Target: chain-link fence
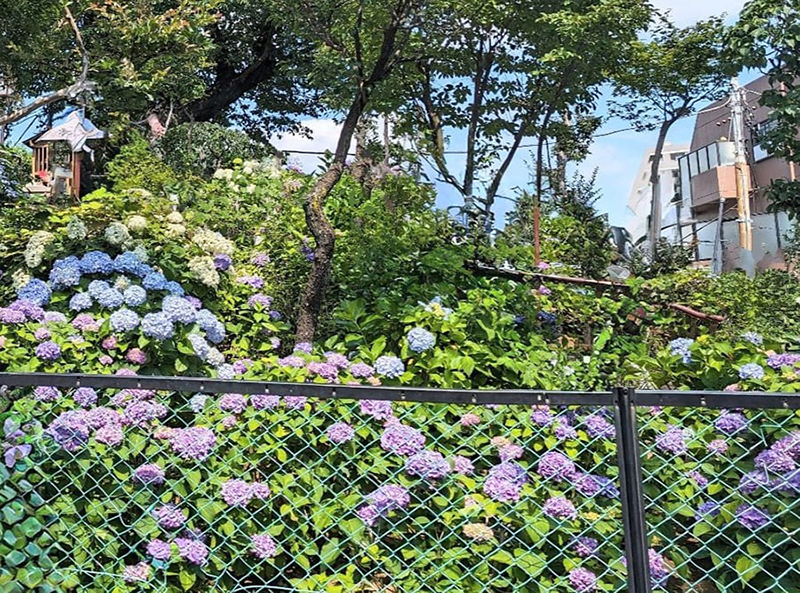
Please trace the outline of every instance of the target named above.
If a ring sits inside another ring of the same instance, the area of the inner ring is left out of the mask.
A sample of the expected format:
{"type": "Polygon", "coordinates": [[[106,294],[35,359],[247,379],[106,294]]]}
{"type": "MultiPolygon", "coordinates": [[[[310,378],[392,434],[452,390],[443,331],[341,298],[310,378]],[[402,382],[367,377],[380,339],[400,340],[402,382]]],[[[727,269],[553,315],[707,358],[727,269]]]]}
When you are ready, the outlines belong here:
{"type": "Polygon", "coordinates": [[[0,588],[4,591],[134,591],[450,591],[646,591],[650,588],[669,591],[796,590],[800,581],[793,543],[799,519],[795,466],[800,450],[797,413],[786,410],[743,412],[747,428],[731,431],[729,417],[708,408],[639,408],[639,435],[634,421],[636,395],[623,389],[609,393],[477,392],[239,382],[179,378],[0,375],[5,386],[5,466],[1,478],[0,588]],[[771,481],[752,490],[749,485],[761,467],[771,481]],[[771,523],[742,533],[743,526],[763,522],[762,511],[771,523]],[[641,479],[637,447],[643,448],[641,479]]]}

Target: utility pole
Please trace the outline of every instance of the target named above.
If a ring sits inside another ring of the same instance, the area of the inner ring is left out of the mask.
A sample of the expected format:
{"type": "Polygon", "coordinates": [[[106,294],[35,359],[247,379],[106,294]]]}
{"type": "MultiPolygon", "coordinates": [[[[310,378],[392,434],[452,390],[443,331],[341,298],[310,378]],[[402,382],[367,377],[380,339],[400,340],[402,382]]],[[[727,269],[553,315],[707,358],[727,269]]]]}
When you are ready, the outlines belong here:
{"type": "Polygon", "coordinates": [[[734,162],[737,200],[740,264],[750,277],[754,274],[752,223],[750,207],[750,188],[746,169],[747,165],[744,146],[744,114],[746,98],[745,96],[746,90],[740,86],[737,77],[732,77],[731,82],[731,95],[730,99],[732,115],[732,121],[735,156],[734,162]]]}

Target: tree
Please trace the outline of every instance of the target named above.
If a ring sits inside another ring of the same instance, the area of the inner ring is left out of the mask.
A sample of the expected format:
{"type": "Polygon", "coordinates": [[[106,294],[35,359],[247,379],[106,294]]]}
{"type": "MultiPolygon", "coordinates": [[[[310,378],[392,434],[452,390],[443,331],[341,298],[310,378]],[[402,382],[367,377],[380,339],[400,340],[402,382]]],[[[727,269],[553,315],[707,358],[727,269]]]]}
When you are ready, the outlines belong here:
{"type": "MultiPolygon", "coordinates": [[[[771,89],[764,92],[759,101],[761,105],[770,108],[768,124],[758,138],[759,142],[770,154],[796,164],[800,164],[800,138],[797,133],[800,128],[800,54],[800,12],[797,5],[783,0],[750,0],[741,11],[739,20],[730,32],[727,41],[731,61],[736,69],[743,67],[757,68],[769,76],[771,89]]],[[[792,219],[800,219],[800,180],[775,179],[769,188],[770,208],[774,211],[785,211],[792,219]]]]}
{"type": "Polygon", "coordinates": [[[307,224],[315,240],[314,258],[301,301],[297,321],[297,341],[312,341],[332,266],[335,243],[334,230],[325,212],[325,200],[342,177],[349,149],[361,118],[371,105],[379,88],[408,57],[409,53],[415,51],[414,35],[424,20],[424,13],[431,0],[353,0],[344,3],[338,0],[275,0],[274,7],[284,14],[296,34],[313,45],[313,68],[310,78],[321,89],[325,89],[328,107],[344,116],[336,147],[331,159],[306,196],[304,205],[307,224]]]}
{"type": "Polygon", "coordinates": [[[651,40],[634,42],[628,66],[615,77],[613,111],[631,121],[638,131],[658,129],[657,140],[651,165],[650,180],[652,196],[649,234],[651,253],[655,254],[661,229],[661,206],[659,166],[667,134],[675,122],[693,113],[699,104],[719,98],[725,91],[726,76],[723,57],[725,27],[721,17],[715,17],[686,28],[678,28],[664,17],[660,17],[651,40]]]}
{"type": "MultiPolygon", "coordinates": [[[[454,187],[463,196],[465,206],[491,227],[492,209],[503,178],[527,137],[536,139],[535,161],[543,164],[546,139],[552,136],[561,114],[570,113],[575,118],[592,112],[599,94],[599,86],[621,65],[627,47],[649,20],[649,6],[638,0],[578,0],[567,5],[561,2],[517,0],[510,2],[463,3],[457,10],[441,16],[431,27],[424,45],[436,49],[418,59],[415,70],[401,81],[407,100],[400,129],[418,140],[420,150],[443,181],[454,187]],[[476,195],[477,184],[485,185],[482,195],[476,195]]],[[[544,164],[537,166],[535,181],[537,197],[543,192],[544,164]]]]}

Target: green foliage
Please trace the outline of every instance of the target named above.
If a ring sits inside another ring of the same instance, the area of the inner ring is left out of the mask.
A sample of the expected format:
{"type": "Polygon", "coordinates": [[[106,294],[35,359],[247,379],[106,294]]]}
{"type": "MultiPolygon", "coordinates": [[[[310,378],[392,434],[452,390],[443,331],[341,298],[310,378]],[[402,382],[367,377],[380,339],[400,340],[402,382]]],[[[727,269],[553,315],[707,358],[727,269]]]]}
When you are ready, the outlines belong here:
{"type": "Polygon", "coordinates": [[[25,150],[10,148],[4,146],[0,146],[0,205],[6,204],[17,200],[21,197],[23,187],[27,181],[30,173],[29,156],[25,150]]]}
{"type": "Polygon", "coordinates": [[[655,278],[674,273],[687,268],[693,262],[693,256],[691,248],[672,243],[668,239],[661,237],[656,244],[655,253],[651,253],[641,245],[634,247],[627,265],[634,274],[643,278],[655,278]]]}
{"type": "Polygon", "coordinates": [[[135,135],[130,143],[122,146],[119,152],[106,166],[107,176],[115,191],[121,191],[131,189],[141,189],[156,193],[162,192],[165,186],[173,184],[179,181],[177,175],[169,165],[163,162],[150,147],[146,140],[139,135],[135,135]]]}
{"type": "Polygon", "coordinates": [[[205,178],[210,178],[216,170],[233,166],[235,159],[252,160],[262,160],[272,152],[268,147],[254,141],[242,132],[212,123],[199,122],[183,124],[170,128],[157,145],[163,156],[164,162],[178,173],[194,175],[205,178]]]}

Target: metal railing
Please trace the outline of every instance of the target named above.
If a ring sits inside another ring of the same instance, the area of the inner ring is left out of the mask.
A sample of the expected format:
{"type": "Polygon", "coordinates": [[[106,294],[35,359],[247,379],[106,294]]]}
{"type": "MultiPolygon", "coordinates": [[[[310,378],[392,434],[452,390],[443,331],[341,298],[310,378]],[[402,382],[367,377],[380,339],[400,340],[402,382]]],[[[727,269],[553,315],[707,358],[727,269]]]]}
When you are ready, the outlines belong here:
{"type": "Polygon", "coordinates": [[[5,590],[116,591],[146,583],[155,591],[580,591],[795,591],[800,578],[793,545],[800,522],[797,464],[800,459],[800,401],[791,394],[642,392],[618,387],[608,392],[482,391],[231,381],[200,378],[0,373],[8,405],[3,414],[20,426],[6,426],[6,452],[27,442],[32,450],[1,475],[0,587],[5,590]]]}

